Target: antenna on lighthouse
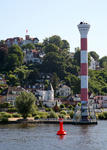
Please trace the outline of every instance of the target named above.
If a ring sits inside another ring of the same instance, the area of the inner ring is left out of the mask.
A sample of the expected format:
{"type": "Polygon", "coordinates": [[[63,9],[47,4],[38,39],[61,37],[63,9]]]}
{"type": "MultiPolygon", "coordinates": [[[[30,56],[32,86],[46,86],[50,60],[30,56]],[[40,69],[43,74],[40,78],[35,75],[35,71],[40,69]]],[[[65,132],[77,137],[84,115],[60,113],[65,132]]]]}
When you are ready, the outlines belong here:
{"type": "Polygon", "coordinates": [[[30,36],[28,34],[28,29],[26,29],[26,32],[25,39],[28,40],[30,39],[30,36]]]}
{"type": "Polygon", "coordinates": [[[26,35],[28,33],[28,29],[26,29],[26,35]]]}

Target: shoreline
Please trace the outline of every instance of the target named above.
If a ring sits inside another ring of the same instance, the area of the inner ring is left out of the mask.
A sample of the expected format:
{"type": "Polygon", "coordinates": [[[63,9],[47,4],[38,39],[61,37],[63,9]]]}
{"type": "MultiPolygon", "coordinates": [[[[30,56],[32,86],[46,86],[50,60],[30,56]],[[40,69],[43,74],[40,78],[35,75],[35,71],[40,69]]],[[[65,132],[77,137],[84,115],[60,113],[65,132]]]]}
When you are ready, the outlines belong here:
{"type": "MultiPolygon", "coordinates": [[[[14,118],[16,119],[10,119],[6,122],[4,122],[0,121],[0,124],[21,124],[25,123],[32,124],[59,124],[59,120],[56,119],[56,120],[51,119],[47,120],[44,119],[42,120],[26,119],[27,120],[22,119],[18,119],[14,118]]],[[[90,125],[97,124],[97,121],[91,122],[75,122],[72,120],[63,120],[63,124],[67,124],[78,125],[90,125]]]]}

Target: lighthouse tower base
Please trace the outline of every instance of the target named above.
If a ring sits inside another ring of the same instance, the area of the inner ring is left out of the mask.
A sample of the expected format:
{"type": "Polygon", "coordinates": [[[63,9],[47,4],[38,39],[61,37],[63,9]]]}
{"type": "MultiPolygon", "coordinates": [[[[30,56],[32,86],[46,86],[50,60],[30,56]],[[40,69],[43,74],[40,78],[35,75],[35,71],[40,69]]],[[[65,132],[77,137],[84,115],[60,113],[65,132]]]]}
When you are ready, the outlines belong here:
{"type": "Polygon", "coordinates": [[[93,105],[91,104],[88,103],[90,102],[83,102],[82,101],[81,106],[79,106],[77,105],[74,112],[73,120],[73,124],[97,124],[97,122],[95,112],[93,108],[93,105]]]}

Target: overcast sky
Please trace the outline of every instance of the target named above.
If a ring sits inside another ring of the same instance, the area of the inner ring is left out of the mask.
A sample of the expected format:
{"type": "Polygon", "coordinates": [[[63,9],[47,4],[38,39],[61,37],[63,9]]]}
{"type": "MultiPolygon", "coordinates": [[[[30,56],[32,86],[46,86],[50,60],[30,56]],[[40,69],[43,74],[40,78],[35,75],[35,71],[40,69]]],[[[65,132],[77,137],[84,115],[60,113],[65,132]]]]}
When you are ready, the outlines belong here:
{"type": "Polygon", "coordinates": [[[91,51],[95,51],[101,56],[99,57],[107,56],[107,0],[1,0],[0,3],[0,40],[12,37],[24,37],[26,33],[26,29],[28,29],[28,33],[33,37],[38,37],[41,43],[45,37],[49,37],[53,35],[58,35],[63,39],[67,40],[70,44],[70,48],[71,52],[73,52],[75,47],[78,47],[80,44],[80,36],[79,32],[77,28],[77,24],[79,24],[79,22],[84,21],[88,22],[91,26],[90,30],[88,34],[88,50],[91,51]]]}

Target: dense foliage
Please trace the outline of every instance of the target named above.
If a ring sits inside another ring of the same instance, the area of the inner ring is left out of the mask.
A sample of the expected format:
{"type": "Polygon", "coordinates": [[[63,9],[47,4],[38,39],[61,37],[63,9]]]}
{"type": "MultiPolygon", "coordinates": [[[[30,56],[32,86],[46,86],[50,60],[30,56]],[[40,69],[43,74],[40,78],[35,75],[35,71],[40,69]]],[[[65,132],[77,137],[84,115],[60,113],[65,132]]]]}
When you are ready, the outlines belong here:
{"type": "MultiPolygon", "coordinates": [[[[21,47],[14,45],[8,48],[4,43],[4,41],[0,41],[0,73],[5,75],[6,80],[9,85],[14,86],[21,85],[23,88],[23,86],[32,85],[40,80],[41,73],[46,73],[51,74],[51,82],[55,90],[57,89],[59,83],[63,83],[67,85],[71,88],[72,93],[75,94],[80,93],[80,77],[79,79],[80,73],[80,49],[76,47],[73,57],[70,51],[70,47],[69,43],[65,40],[62,40],[60,36],[55,35],[48,38],[45,38],[42,43],[35,44],[28,44],[21,47]],[[35,48],[38,52],[40,50],[45,53],[45,56],[43,57],[42,64],[35,63],[29,62],[28,64],[24,64],[23,59],[24,59],[24,55],[23,50],[26,50],[24,49],[29,49],[29,51],[35,48]]],[[[89,70],[89,92],[95,94],[101,94],[106,95],[107,91],[107,56],[103,57],[104,58],[99,59],[99,55],[96,52],[92,51],[88,53],[88,63],[90,66],[91,57],[93,57],[98,62],[100,66],[100,70],[89,70]]]]}
{"type": "Polygon", "coordinates": [[[21,94],[17,97],[16,98],[16,107],[18,112],[22,115],[25,120],[31,112],[32,113],[33,110],[35,105],[36,99],[34,95],[32,93],[28,92],[21,92],[21,94]]]}

